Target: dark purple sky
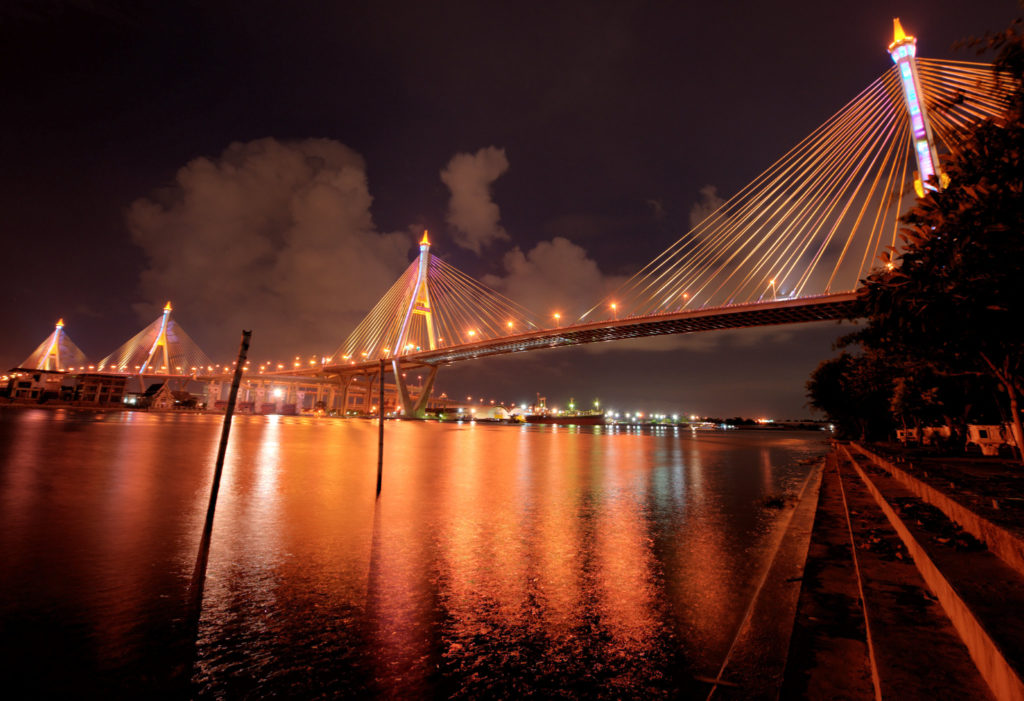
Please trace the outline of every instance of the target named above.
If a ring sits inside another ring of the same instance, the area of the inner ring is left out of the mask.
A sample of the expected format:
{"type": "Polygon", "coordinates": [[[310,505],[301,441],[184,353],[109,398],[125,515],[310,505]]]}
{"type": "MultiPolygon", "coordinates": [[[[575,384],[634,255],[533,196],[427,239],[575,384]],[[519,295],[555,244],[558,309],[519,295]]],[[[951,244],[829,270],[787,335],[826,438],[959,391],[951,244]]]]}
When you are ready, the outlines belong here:
{"type": "MultiPolygon", "coordinates": [[[[5,3],[0,12],[0,54],[5,95],[0,127],[5,278],[0,309],[0,366],[15,366],[65,317],[70,337],[95,361],[155,319],[166,298],[174,299],[177,319],[212,357],[230,359],[241,327],[253,328],[256,360],[333,352],[414,255],[415,230],[430,227],[436,253],[477,279],[487,278],[506,291],[536,289],[539,300],[586,309],[619,277],[631,274],[684,233],[706,185],[728,198],[888,68],[893,14],[900,16],[922,56],[976,60],[974,54],[950,48],[955,40],[1005,27],[1020,11],[1013,0],[674,3],[175,2],[36,1],[5,3]],[[469,204],[469,235],[452,225],[454,179],[471,193],[484,177],[484,201],[469,204]],[[333,195],[314,198],[312,186],[327,181],[333,195]]],[[[563,350],[473,362],[443,370],[437,386],[451,394],[526,401],[536,396],[635,409],[793,417],[806,415],[803,383],[842,329],[826,326],[704,334],[673,341],[563,350]]]]}

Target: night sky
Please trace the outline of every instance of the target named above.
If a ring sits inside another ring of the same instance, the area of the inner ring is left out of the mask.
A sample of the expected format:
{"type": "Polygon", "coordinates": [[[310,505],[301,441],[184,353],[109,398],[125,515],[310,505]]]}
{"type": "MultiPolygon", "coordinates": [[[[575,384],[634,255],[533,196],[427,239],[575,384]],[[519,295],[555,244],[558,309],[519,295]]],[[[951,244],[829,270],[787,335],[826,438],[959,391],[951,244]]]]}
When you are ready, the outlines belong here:
{"type": "MultiPolygon", "coordinates": [[[[951,48],[956,40],[1004,28],[1020,11],[1013,0],[927,0],[872,2],[552,2],[118,2],[6,1],[0,10],[0,60],[5,94],[0,129],[5,272],[0,310],[0,366],[20,363],[63,317],[71,338],[96,362],[153,320],[169,298],[179,322],[216,362],[232,359],[241,327],[254,329],[253,360],[330,355],[415,256],[419,232],[430,228],[435,254],[543,315],[577,316],[687,231],[694,214],[737,191],[888,68],[893,15],[917,38],[919,56],[978,60],[971,50],[951,48]]],[[[807,416],[803,383],[844,327],[832,324],[723,332],[557,350],[469,362],[441,370],[438,392],[529,402],[540,392],[553,404],[602,402],[605,407],[786,418],[807,416]]]]}

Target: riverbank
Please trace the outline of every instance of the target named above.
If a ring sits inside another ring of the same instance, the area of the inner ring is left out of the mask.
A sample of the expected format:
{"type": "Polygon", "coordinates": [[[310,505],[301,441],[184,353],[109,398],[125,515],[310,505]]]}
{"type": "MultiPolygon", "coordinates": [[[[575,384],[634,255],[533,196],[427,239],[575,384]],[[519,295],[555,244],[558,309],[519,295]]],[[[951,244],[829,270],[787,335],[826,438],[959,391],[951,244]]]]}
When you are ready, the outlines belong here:
{"type": "Polygon", "coordinates": [[[903,453],[841,444],[826,459],[781,691],[782,698],[1024,698],[1021,671],[1024,667],[1024,629],[1016,613],[1024,604],[1024,476],[1018,467],[1002,461],[928,458],[909,462],[903,453]]]}

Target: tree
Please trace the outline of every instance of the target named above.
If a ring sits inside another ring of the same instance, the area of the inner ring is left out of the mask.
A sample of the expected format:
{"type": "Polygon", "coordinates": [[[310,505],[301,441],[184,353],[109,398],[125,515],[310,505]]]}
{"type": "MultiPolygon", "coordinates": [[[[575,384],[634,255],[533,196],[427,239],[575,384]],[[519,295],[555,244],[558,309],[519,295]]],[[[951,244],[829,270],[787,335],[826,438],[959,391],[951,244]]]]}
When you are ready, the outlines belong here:
{"type": "Polygon", "coordinates": [[[1004,115],[985,122],[965,136],[942,166],[950,181],[946,188],[928,192],[902,220],[907,225],[900,234],[905,247],[890,269],[879,271],[865,280],[864,302],[869,322],[861,337],[869,346],[927,366],[938,374],[986,376],[997,381],[1003,392],[1018,449],[1024,448],[1024,435],[1020,415],[1024,353],[1024,210],[1024,132],[1021,83],[1024,73],[1024,38],[1019,20],[1007,31],[988,38],[988,45],[999,50],[996,66],[1017,83],[1004,115]]]}
{"type": "Polygon", "coordinates": [[[893,386],[891,373],[879,355],[870,351],[859,355],[842,352],[839,357],[824,361],[813,372],[807,384],[809,405],[825,413],[829,421],[835,425],[840,436],[865,440],[882,438],[889,431],[889,408],[893,386]]]}

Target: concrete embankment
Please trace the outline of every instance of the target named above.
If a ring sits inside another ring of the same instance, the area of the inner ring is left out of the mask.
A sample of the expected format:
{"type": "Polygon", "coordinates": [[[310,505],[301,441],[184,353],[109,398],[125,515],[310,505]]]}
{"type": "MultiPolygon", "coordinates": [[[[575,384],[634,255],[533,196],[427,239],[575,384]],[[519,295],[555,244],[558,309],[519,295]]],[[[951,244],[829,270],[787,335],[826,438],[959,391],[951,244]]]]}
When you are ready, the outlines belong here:
{"type": "Polygon", "coordinates": [[[1021,480],[1012,467],[990,461],[944,460],[908,463],[897,454],[885,455],[858,445],[839,445],[827,460],[822,479],[781,692],[782,698],[1024,699],[1021,675],[1024,665],[1024,562],[1021,532],[1021,480]]]}

